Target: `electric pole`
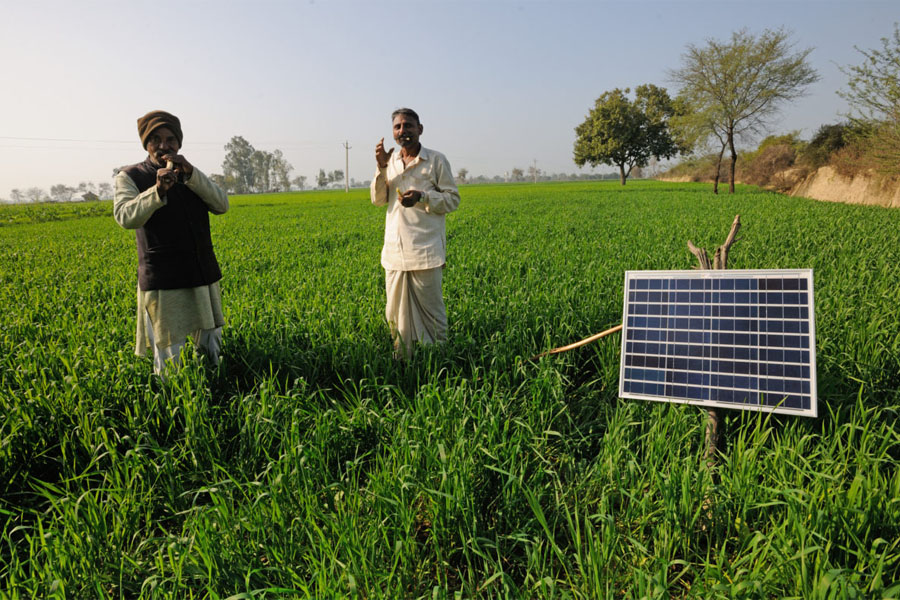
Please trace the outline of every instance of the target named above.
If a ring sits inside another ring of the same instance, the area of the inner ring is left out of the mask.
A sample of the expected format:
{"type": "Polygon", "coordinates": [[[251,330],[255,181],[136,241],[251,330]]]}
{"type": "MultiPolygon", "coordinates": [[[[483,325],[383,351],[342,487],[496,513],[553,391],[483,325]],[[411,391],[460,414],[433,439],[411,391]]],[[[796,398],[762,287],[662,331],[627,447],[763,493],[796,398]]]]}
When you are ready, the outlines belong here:
{"type": "Polygon", "coordinates": [[[343,145],[345,149],[345,193],[349,193],[349,151],[350,147],[348,141],[345,140],[345,142],[343,145]]]}

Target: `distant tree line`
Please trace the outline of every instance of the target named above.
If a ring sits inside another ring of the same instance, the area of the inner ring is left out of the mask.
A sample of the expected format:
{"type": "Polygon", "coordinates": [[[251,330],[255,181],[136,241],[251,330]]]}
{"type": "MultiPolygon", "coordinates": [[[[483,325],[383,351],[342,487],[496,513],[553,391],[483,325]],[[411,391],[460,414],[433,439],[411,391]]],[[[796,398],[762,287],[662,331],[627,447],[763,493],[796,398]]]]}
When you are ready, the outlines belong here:
{"type": "Polygon", "coordinates": [[[113,189],[111,184],[106,182],[98,184],[91,182],[81,182],[75,187],[62,184],[52,185],[49,192],[39,187],[32,187],[24,189],[12,189],[8,202],[17,204],[26,203],[52,202],[56,203],[107,200],[113,198],[113,189]]]}
{"type": "Polygon", "coordinates": [[[541,170],[534,167],[529,167],[526,177],[526,171],[520,168],[514,168],[503,175],[485,176],[487,175],[470,176],[467,168],[461,168],[457,171],[456,179],[459,184],[510,183],[531,182],[605,180],[616,179],[620,176],[614,172],[604,173],[545,173],[541,170]]]}
{"type": "Polygon", "coordinates": [[[213,174],[209,177],[227,192],[241,194],[267,192],[282,192],[291,190],[292,182],[290,176],[293,167],[284,157],[282,151],[277,149],[272,152],[255,149],[243,136],[234,136],[225,146],[226,154],[222,164],[223,174],[213,174]]]}

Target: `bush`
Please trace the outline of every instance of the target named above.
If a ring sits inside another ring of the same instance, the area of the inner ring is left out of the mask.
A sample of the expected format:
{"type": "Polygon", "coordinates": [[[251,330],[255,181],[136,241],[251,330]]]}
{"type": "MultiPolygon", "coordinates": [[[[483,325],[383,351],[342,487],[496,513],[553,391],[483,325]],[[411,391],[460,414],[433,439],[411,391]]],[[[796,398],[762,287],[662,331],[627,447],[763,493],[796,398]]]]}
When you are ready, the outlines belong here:
{"type": "Polygon", "coordinates": [[[816,169],[829,163],[833,154],[849,144],[857,129],[846,123],[838,123],[840,124],[823,125],[819,128],[802,153],[798,160],[811,169],[816,169]]]}
{"type": "Polygon", "coordinates": [[[780,191],[788,189],[792,186],[797,176],[792,177],[789,171],[795,164],[797,154],[791,145],[781,143],[762,147],[752,158],[744,163],[740,177],[747,183],[755,185],[773,187],[780,191]]]}

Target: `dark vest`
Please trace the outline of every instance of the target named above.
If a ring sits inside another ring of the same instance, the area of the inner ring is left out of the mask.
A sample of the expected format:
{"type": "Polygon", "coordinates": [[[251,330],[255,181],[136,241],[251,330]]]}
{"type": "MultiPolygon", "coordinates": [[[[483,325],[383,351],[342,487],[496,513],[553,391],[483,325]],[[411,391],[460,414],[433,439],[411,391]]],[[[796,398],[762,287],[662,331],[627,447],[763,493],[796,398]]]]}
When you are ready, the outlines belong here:
{"type": "MultiPolygon", "coordinates": [[[[174,289],[189,288],[212,284],[221,279],[221,272],[214,253],[210,231],[208,208],[201,198],[180,181],[166,192],[166,205],[156,210],[147,222],[136,230],[138,257],[138,282],[141,290],[174,289]]],[[[152,163],[149,158],[145,161],[122,169],[136,184],[139,191],[143,192],[156,184],[156,174],[158,167],[152,163]]]]}

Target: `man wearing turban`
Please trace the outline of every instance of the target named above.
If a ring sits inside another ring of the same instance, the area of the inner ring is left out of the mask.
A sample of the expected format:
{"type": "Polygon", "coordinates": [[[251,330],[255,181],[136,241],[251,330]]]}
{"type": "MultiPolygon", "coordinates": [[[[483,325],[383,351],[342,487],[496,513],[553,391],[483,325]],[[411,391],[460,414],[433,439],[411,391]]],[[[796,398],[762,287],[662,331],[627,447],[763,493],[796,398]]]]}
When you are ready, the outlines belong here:
{"type": "Polygon", "coordinates": [[[221,334],[224,323],[219,286],[221,272],[213,250],[208,214],[224,214],[229,208],[227,194],[180,154],[183,136],[179,118],[165,111],[151,111],[137,120],[140,141],[149,154],[144,161],[118,170],[115,180],[114,218],[123,228],[136,230],[138,268],[136,355],[142,356],[152,347],[155,373],[163,376],[167,363],[179,365],[181,352],[189,337],[212,364],[218,364],[220,358],[221,334]]]}

